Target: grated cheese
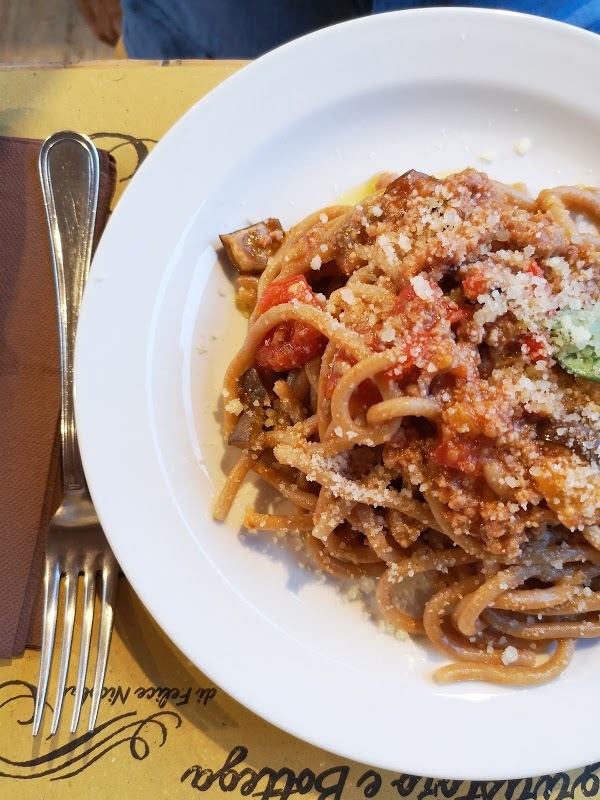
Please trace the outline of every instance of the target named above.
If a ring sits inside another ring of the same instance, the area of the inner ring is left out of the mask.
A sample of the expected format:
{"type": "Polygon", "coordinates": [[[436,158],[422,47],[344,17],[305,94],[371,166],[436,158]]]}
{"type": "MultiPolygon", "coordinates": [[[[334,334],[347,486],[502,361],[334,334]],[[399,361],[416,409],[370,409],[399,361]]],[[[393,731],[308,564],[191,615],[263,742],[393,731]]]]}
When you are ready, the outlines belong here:
{"type": "Polygon", "coordinates": [[[346,286],[339,290],[341,291],[339,293],[343,301],[349,305],[354,305],[357,301],[357,299],[352,290],[352,289],[346,286]]]}
{"type": "Polygon", "coordinates": [[[514,647],[510,643],[507,648],[503,651],[500,657],[505,667],[506,667],[510,664],[514,664],[515,661],[519,658],[519,654],[516,647],[514,647]]]}
{"type": "Polygon", "coordinates": [[[416,294],[421,300],[432,301],[435,299],[436,295],[431,285],[421,274],[411,277],[410,282],[416,294]]]}
{"type": "Polygon", "coordinates": [[[236,398],[229,401],[225,407],[228,412],[237,415],[241,414],[244,409],[242,404],[239,399],[236,398]]]}
{"type": "Polygon", "coordinates": [[[517,155],[522,156],[524,155],[531,149],[532,143],[531,139],[528,137],[523,137],[523,138],[515,142],[513,146],[513,150],[517,155]]]}

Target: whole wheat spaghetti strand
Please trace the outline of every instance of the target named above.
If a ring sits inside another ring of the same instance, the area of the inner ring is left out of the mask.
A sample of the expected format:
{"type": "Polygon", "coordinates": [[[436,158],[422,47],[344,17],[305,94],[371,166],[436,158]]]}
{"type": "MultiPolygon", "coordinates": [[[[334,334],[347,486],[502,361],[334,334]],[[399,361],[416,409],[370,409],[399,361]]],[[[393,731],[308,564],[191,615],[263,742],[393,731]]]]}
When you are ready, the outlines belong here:
{"type": "MultiPolygon", "coordinates": [[[[592,591],[589,587],[592,579],[600,575],[600,567],[593,565],[573,565],[564,568],[557,572],[556,582],[546,588],[529,588],[506,591],[490,604],[490,608],[526,613],[536,613],[541,612],[545,615],[560,615],[584,612],[600,609],[600,593],[592,591]]],[[[545,580],[551,579],[547,565],[542,565],[545,580]]]]}
{"type": "Polygon", "coordinates": [[[415,634],[422,633],[424,629],[422,619],[419,617],[412,616],[399,608],[394,601],[394,592],[398,585],[396,580],[391,580],[388,578],[389,570],[382,575],[377,584],[376,591],[376,598],[379,609],[384,619],[395,628],[405,632],[415,634]]]}
{"type": "MultiPolygon", "coordinates": [[[[504,651],[504,647],[500,648],[494,645],[488,637],[482,637],[479,642],[473,643],[467,638],[458,635],[444,626],[445,619],[452,611],[454,605],[465,597],[477,590],[485,580],[483,576],[477,575],[456,582],[438,592],[426,603],[423,615],[423,627],[426,634],[437,647],[452,658],[463,661],[472,661],[481,664],[501,664],[504,651]],[[485,646],[481,648],[481,641],[485,646]]],[[[518,649],[515,664],[532,664],[536,661],[534,654],[530,651],[518,649]]]]}
{"type": "Polygon", "coordinates": [[[411,416],[429,418],[434,418],[440,414],[440,406],[436,401],[426,398],[404,397],[400,397],[382,401],[370,407],[367,413],[367,421],[369,425],[374,426],[390,420],[407,416],[411,416]]]}
{"type": "Polygon", "coordinates": [[[563,229],[565,236],[571,239],[577,235],[577,230],[575,224],[571,218],[563,202],[553,190],[542,190],[538,196],[537,202],[539,207],[550,214],[558,225],[563,229]]]}
{"type": "MultiPolygon", "coordinates": [[[[358,423],[352,418],[349,405],[351,397],[361,383],[374,377],[397,364],[404,351],[403,346],[379,353],[371,354],[364,358],[351,368],[342,376],[334,390],[331,401],[332,426],[339,427],[343,435],[347,437],[349,433],[353,434],[353,441],[357,443],[370,442],[377,444],[389,440],[396,433],[399,423],[395,421],[384,423],[377,426],[365,426],[358,423]]],[[[393,392],[392,388],[383,389],[384,399],[390,399],[389,395],[393,392]]]]}
{"type": "Polygon", "coordinates": [[[466,534],[457,533],[449,523],[446,517],[448,510],[441,502],[434,497],[432,492],[424,490],[423,494],[428,504],[436,524],[431,526],[445,534],[462,550],[479,559],[484,560],[486,557],[486,552],[484,546],[473,537],[466,534]]]}
{"type": "Polygon", "coordinates": [[[327,552],[326,548],[323,542],[309,535],[306,540],[309,550],[317,562],[326,572],[340,577],[347,578],[378,577],[385,568],[385,563],[381,562],[367,563],[362,563],[358,564],[340,559],[327,552]]]}
{"type": "Polygon", "coordinates": [[[514,499],[515,490],[506,483],[506,473],[498,462],[492,461],[483,465],[482,470],[483,476],[491,490],[499,497],[504,500],[510,501],[514,499]]]}
{"type": "Polygon", "coordinates": [[[355,482],[343,477],[326,466],[322,457],[316,452],[284,445],[279,445],[272,451],[279,462],[298,469],[306,475],[310,480],[314,480],[330,490],[337,497],[389,508],[393,508],[419,520],[430,527],[437,528],[437,524],[427,507],[391,488],[374,489],[361,486],[355,482]]]}
{"type": "Polygon", "coordinates": [[[317,415],[313,415],[297,423],[291,427],[284,429],[275,429],[267,431],[261,434],[259,441],[263,448],[272,448],[279,444],[285,443],[296,440],[300,442],[305,441],[316,433],[318,425],[317,415]]]}
{"type": "Polygon", "coordinates": [[[505,591],[516,588],[529,578],[539,573],[539,568],[535,567],[512,567],[497,573],[494,577],[488,580],[472,594],[464,597],[458,606],[455,619],[456,625],[460,632],[467,637],[475,634],[478,619],[484,610],[491,605],[505,591]]]}
{"type": "Polygon", "coordinates": [[[566,585],[556,585],[548,588],[538,589],[524,589],[505,592],[490,603],[490,607],[501,610],[517,611],[525,613],[543,611],[547,614],[549,607],[563,607],[573,599],[574,587],[566,585]]]}
{"type": "Polygon", "coordinates": [[[314,512],[313,518],[314,524],[312,535],[321,541],[326,542],[329,536],[335,529],[339,525],[346,520],[354,507],[355,503],[335,497],[330,490],[322,487],[320,491],[314,512]]]}
{"type": "Polygon", "coordinates": [[[541,550],[534,547],[527,549],[523,548],[522,554],[514,559],[514,562],[527,566],[533,564],[552,564],[553,562],[567,564],[579,563],[583,564],[588,563],[594,565],[600,565],[600,553],[593,548],[578,544],[570,544],[566,543],[559,546],[551,545],[541,550]]]}
{"type": "MultiPolygon", "coordinates": [[[[586,587],[571,587],[571,598],[559,605],[549,605],[542,609],[532,609],[532,613],[542,613],[544,618],[555,616],[575,616],[600,611],[600,592],[591,592],[591,595],[582,594],[586,587]]],[[[530,613],[528,609],[517,608],[513,610],[523,613],[530,613]]],[[[498,610],[512,610],[510,609],[502,608],[498,610]]],[[[568,587],[559,587],[565,589],[568,587]]]]}
{"type": "Polygon", "coordinates": [[[364,534],[373,550],[381,560],[388,564],[397,562],[406,559],[407,553],[392,537],[387,529],[383,516],[370,507],[360,503],[348,516],[350,523],[364,534]]]}
{"type": "Polygon", "coordinates": [[[575,649],[575,640],[569,639],[563,639],[558,642],[555,652],[545,663],[531,667],[515,666],[511,667],[482,664],[459,663],[443,666],[436,671],[434,677],[439,683],[446,683],[471,680],[523,686],[544,684],[558,677],[568,666],[572,659],[575,649]]]}
{"type": "Polygon", "coordinates": [[[315,508],[317,503],[317,497],[312,493],[301,490],[277,470],[267,465],[262,460],[258,460],[252,463],[251,469],[264,480],[275,488],[284,497],[290,500],[298,507],[312,512],[315,508]]]}
{"type": "Polygon", "coordinates": [[[517,207],[532,212],[536,210],[537,206],[537,201],[518,189],[508,184],[505,184],[497,181],[493,181],[494,186],[504,193],[510,201],[517,207]]]}
{"type": "Polygon", "coordinates": [[[312,531],[312,514],[300,514],[280,515],[259,513],[253,509],[248,509],[244,518],[244,526],[250,531],[273,531],[281,533],[300,531],[312,531]]]}
{"type": "Polygon", "coordinates": [[[456,567],[477,562],[477,558],[457,548],[452,548],[444,550],[433,550],[427,549],[423,552],[415,554],[403,561],[390,565],[388,580],[397,582],[408,575],[434,570],[445,574],[456,567]]]}
{"type": "Polygon", "coordinates": [[[600,225],[600,195],[598,191],[574,186],[559,186],[549,190],[553,196],[559,200],[568,210],[583,213],[589,218],[598,226],[600,225]]]}
{"type": "Polygon", "coordinates": [[[218,496],[213,509],[213,515],[216,520],[223,521],[227,516],[230,510],[236,495],[241,485],[254,464],[256,457],[251,455],[246,454],[237,462],[229,474],[218,496]]]}
{"type": "Polygon", "coordinates": [[[535,622],[524,621],[515,614],[508,616],[505,612],[487,609],[484,613],[485,620],[498,630],[520,638],[534,641],[541,640],[564,638],[597,638],[600,634],[600,621],[597,613],[587,616],[582,615],[576,620],[571,619],[560,621],[537,621],[537,617],[533,618],[535,622]]]}
{"type": "Polygon", "coordinates": [[[320,363],[316,389],[318,406],[317,411],[319,439],[323,440],[331,424],[330,399],[327,392],[330,376],[330,372],[334,359],[339,351],[339,349],[335,343],[330,340],[326,345],[320,363]]]}
{"type": "Polygon", "coordinates": [[[431,571],[446,572],[461,564],[472,563],[476,560],[464,553],[450,551],[430,552],[392,564],[381,577],[377,585],[375,594],[378,605],[384,618],[396,627],[410,633],[423,632],[423,620],[415,618],[400,610],[395,604],[393,598],[395,588],[406,578],[414,575],[431,571]]]}
{"type": "Polygon", "coordinates": [[[348,526],[339,526],[331,533],[323,543],[324,548],[328,553],[336,558],[355,564],[369,564],[376,563],[381,564],[381,560],[368,544],[368,543],[357,541],[357,534],[352,529],[348,530],[348,526]]]}
{"type": "Polygon", "coordinates": [[[304,366],[304,370],[311,387],[316,392],[318,392],[319,376],[321,368],[321,359],[318,357],[310,360],[304,366]]]}

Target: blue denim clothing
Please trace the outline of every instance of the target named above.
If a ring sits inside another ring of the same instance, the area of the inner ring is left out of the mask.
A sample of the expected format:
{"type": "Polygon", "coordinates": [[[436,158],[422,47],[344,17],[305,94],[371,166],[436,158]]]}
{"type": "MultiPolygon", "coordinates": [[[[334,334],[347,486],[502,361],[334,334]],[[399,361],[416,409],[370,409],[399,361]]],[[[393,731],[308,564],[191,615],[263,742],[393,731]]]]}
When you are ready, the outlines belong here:
{"type": "Polygon", "coordinates": [[[261,0],[122,0],[123,18],[123,39],[128,56],[132,58],[166,59],[187,58],[254,58],[287,41],[314,30],[367,13],[371,10],[372,0],[261,0]]]}
{"type": "Polygon", "coordinates": [[[472,0],[461,0],[457,3],[448,2],[442,3],[400,0],[373,0],[373,11],[378,12],[417,7],[441,5],[454,5],[464,7],[480,7],[510,10],[551,18],[584,28],[600,34],[600,0],[544,0],[485,0],[479,3],[472,0]]]}
{"type": "Polygon", "coordinates": [[[481,3],[470,0],[436,2],[413,0],[123,0],[123,38],[128,55],[133,58],[162,59],[191,58],[253,58],[293,38],[325,26],[364,14],[425,6],[450,5],[509,9],[557,19],[600,33],[600,0],[485,0],[481,3]]]}

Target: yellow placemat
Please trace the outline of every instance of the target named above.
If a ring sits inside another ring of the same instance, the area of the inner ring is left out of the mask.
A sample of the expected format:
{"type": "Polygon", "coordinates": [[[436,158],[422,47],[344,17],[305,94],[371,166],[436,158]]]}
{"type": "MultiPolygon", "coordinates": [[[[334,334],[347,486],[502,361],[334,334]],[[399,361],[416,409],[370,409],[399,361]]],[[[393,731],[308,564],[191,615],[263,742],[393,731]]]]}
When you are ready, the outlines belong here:
{"type": "MultiPolygon", "coordinates": [[[[600,763],[577,771],[527,780],[465,783],[374,770],[313,748],[269,725],[236,703],[190,664],[158,628],[123,579],[120,586],[116,625],[98,725],[94,733],[85,733],[85,715],[91,700],[86,698],[82,720],[76,736],[67,732],[74,680],[69,676],[63,723],[57,737],[48,737],[50,714],[46,714],[43,734],[33,741],[30,728],[40,654],[28,650],[23,658],[0,662],[0,800],[77,798],[81,800],[184,800],[193,796],[273,799],[305,796],[317,800],[358,800],[362,798],[425,800],[576,800],[600,796],[600,763]]],[[[86,133],[117,158],[119,180],[117,198],[133,172],[167,129],[199,98],[243,65],[239,62],[144,64],[127,62],[71,68],[0,71],[0,134],[42,138],[59,129],[72,128],[86,133]]],[[[400,749],[403,736],[410,735],[410,720],[390,722],[391,735],[397,735],[400,749]]],[[[539,721],[532,721],[532,746],[539,721]]],[[[310,691],[310,681],[297,691],[310,691]]],[[[357,737],[369,734],[363,730],[356,730],[357,737]]],[[[568,731],[557,731],[557,736],[568,736],[568,731]]]]}
{"type": "Polygon", "coordinates": [[[115,198],[117,202],[128,180],[159,138],[199,99],[242,66],[245,62],[223,61],[187,62],[172,61],[153,64],[133,61],[119,61],[58,68],[0,69],[0,134],[44,139],[56,130],[73,129],[89,134],[98,146],[112,152],[118,163],[118,183],[115,198]]]}

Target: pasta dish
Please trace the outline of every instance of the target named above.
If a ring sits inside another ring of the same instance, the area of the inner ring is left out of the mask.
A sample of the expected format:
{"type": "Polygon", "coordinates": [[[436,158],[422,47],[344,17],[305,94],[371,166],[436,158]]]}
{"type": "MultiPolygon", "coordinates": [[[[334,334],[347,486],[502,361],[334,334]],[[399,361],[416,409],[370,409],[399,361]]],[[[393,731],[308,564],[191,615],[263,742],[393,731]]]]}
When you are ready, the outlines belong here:
{"type": "Polygon", "coordinates": [[[590,188],[557,187],[530,198],[522,187],[500,184],[471,168],[441,180],[412,170],[401,176],[381,175],[369,196],[355,205],[334,205],[315,212],[286,232],[275,218],[220,238],[238,273],[238,305],[249,314],[248,336],[227,370],[224,385],[225,437],[241,454],[215,504],[214,517],[224,520],[247,473],[256,473],[292,504],[288,514],[246,513],[244,525],[250,530],[299,531],[322,570],[340,577],[372,579],[379,612],[393,628],[425,636],[452,661],[436,670],[437,681],[481,680],[512,684],[541,684],[559,675],[571,660],[577,639],[600,636],[600,385],[600,237],[600,194],[590,188]]]}

